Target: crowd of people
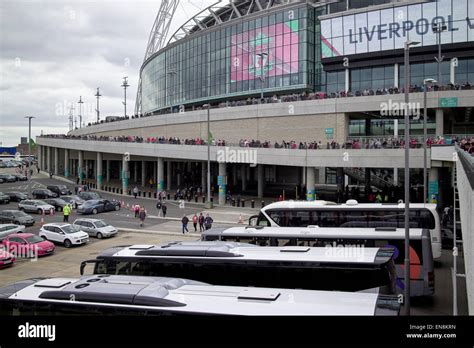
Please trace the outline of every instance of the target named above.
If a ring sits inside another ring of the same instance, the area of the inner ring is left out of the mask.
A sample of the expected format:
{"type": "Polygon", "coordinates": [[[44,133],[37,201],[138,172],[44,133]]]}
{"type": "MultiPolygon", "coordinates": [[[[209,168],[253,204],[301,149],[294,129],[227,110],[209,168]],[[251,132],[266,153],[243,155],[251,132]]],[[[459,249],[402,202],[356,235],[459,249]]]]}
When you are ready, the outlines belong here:
{"type": "MultiPolygon", "coordinates": [[[[219,108],[234,107],[250,105],[265,104],[311,100],[357,97],[363,96],[386,95],[401,94],[405,92],[404,88],[393,87],[387,88],[368,89],[353,91],[349,89],[348,91],[326,92],[310,92],[294,93],[287,95],[279,95],[267,96],[263,98],[257,98],[253,97],[240,100],[231,100],[214,104],[209,104],[211,108],[219,108]]],[[[170,109],[166,108],[152,113],[137,115],[117,117],[110,117],[98,122],[89,123],[87,126],[91,126],[103,123],[116,122],[127,120],[160,115],[170,113],[170,109]]],[[[470,82],[466,82],[462,84],[453,84],[428,86],[428,92],[434,91],[453,90],[468,90],[472,88],[470,82]]],[[[190,111],[207,109],[207,106],[186,106],[182,105],[171,109],[172,112],[179,113],[190,111]]],[[[423,92],[423,86],[414,85],[410,87],[410,93],[423,92]]]]}
{"type": "MultiPolygon", "coordinates": [[[[252,139],[240,139],[238,143],[229,143],[223,139],[211,139],[211,146],[233,146],[257,148],[310,149],[314,150],[321,149],[382,149],[405,148],[405,141],[403,138],[391,137],[351,137],[341,144],[333,140],[326,141],[316,140],[311,142],[291,140],[283,140],[280,142],[263,141],[252,139]]],[[[79,140],[143,143],[167,144],[180,145],[207,145],[207,141],[199,137],[182,139],[178,137],[154,137],[126,136],[108,136],[86,135],[81,136],[67,135],[44,135],[44,137],[79,140]]],[[[429,136],[426,141],[427,148],[433,145],[447,145],[457,143],[465,147],[471,148],[474,141],[470,138],[446,138],[442,136],[429,136]]],[[[423,136],[414,136],[410,138],[410,148],[421,148],[423,145],[423,136]]],[[[473,150],[468,150],[471,154],[473,150]]]]}

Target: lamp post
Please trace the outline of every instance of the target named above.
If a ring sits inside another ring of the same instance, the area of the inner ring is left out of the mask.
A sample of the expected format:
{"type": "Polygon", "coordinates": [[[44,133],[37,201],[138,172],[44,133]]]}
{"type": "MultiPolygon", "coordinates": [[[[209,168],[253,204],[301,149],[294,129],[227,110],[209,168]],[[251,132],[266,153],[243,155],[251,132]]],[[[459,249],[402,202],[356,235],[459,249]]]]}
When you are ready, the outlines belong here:
{"type": "Polygon", "coordinates": [[[129,77],[125,76],[127,77],[123,77],[123,82],[121,86],[122,87],[124,88],[124,103],[123,101],[124,109],[124,116],[126,119],[127,113],[127,105],[126,90],[130,85],[128,83],[127,78],[129,77]]]}
{"type": "MultiPolygon", "coordinates": [[[[173,106],[171,102],[171,91],[172,91],[170,87],[171,87],[170,85],[168,88],[168,93],[170,101],[170,113],[174,112],[173,111],[173,106]]],[[[176,71],[172,70],[170,70],[167,74],[169,77],[168,81],[170,81],[171,77],[172,76],[177,74],[176,71]]],[[[169,84],[171,85],[171,83],[169,84]]]]}
{"type": "Polygon", "coordinates": [[[404,189],[405,203],[405,248],[404,271],[404,275],[405,289],[404,293],[405,315],[410,315],[410,270],[409,247],[410,240],[409,227],[409,215],[410,185],[409,156],[410,130],[409,103],[410,71],[409,60],[409,51],[410,47],[419,44],[419,42],[411,41],[406,41],[404,44],[404,64],[405,94],[405,112],[404,116],[405,126],[405,185],[404,189]]]}
{"type": "Polygon", "coordinates": [[[265,67],[267,59],[268,53],[258,53],[257,56],[260,57],[261,63],[260,68],[261,68],[259,77],[261,81],[261,95],[260,102],[263,103],[263,93],[265,78],[265,67]]]}
{"type": "Polygon", "coordinates": [[[212,210],[213,206],[213,205],[211,201],[211,190],[210,169],[210,144],[211,140],[210,133],[210,104],[206,104],[202,106],[207,108],[207,208],[212,210]]]}
{"type": "Polygon", "coordinates": [[[447,30],[447,26],[444,24],[439,23],[435,23],[432,25],[432,29],[433,33],[437,34],[438,55],[435,59],[437,63],[438,77],[438,83],[441,83],[441,63],[443,62],[444,58],[441,54],[441,34],[442,32],[447,30]]]}
{"type": "Polygon", "coordinates": [[[28,150],[28,168],[27,172],[28,188],[28,196],[31,197],[31,188],[30,184],[31,178],[31,169],[32,164],[31,157],[31,120],[36,117],[32,116],[27,116],[24,118],[27,118],[29,122],[28,150]]]}
{"type": "Polygon", "coordinates": [[[80,96],[80,100],[78,101],[79,107],[79,113],[78,118],[79,116],[79,121],[80,125],[79,123],[80,128],[82,128],[82,105],[84,102],[82,100],[82,96],[80,96]]]}
{"type": "Polygon", "coordinates": [[[97,87],[97,91],[95,95],[95,96],[97,99],[97,110],[96,108],[97,116],[97,123],[101,122],[100,121],[100,117],[99,104],[99,99],[101,96],[99,89],[101,87],[97,87]]]}
{"type": "Polygon", "coordinates": [[[424,106],[423,129],[423,137],[424,145],[423,143],[424,155],[424,161],[423,182],[424,194],[423,203],[427,203],[427,143],[426,145],[427,139],[427,88],[433,84],[437,83],[437,81],[431,78],[428,78],[423,80],[424,98],[424,106]]]}

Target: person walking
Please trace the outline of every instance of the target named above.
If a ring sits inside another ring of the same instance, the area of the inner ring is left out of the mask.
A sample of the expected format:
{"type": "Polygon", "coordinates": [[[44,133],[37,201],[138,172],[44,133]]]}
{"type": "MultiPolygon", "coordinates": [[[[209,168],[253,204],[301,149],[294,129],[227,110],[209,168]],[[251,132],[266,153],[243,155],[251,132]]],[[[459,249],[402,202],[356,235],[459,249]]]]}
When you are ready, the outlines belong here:
{"type": "Polygon", "coordinates": [[[197,217],[196,212],[193,216],[192,220],[193,224],[193,225],[195,232],[197,232],[198,216],[197,217]]]}
{"type": "Polygon", "coordinates": [[[203,212],[201,212],[198,218],[199,225],[200,231],[201,232],[203,232],[205,230],[204,227],[204,217],[202,213],[203,212]]]}
{"type": "Polygon", "coordinates": [[[137,199],[138,193],[138,189],[136,185],[133,189],[133,195],[135,199],[137,199]]]}
{"type": "Polygon", "coordinates": [[[72,209],[71,208],[69,204],[66,204],[63,209],[63,222],[68,222],[69,216],[71,212],[72,209]]]}
{"type": "Polygon", "coordinates": [[[213,219],[208,215],[210,214],[206,214],[206,216],[204,220],[205,229],[208,230],[212,228],[213,219]]]}
{"type": "Polygon", "coordinates": [[[161,216],[162,209],[162,205],[163,205],[161,201],[161,196],[160,199],[157,203],[156,206],[158,212],[158,216],[161,216]]]}
{"type": "Polygon", "coordinates": [[[142,207],[139,212],[140,226],[141,227],[145,226],[144,225],[144,222],[146,217],[146,213],[144,207],[142,207]]]}
{"type": "Polygon", "coordinates": [[[188,217],[185,215],[183,215],[183,217],[181,221],[182,221],[182,233],[185,234],[185,231],[189,233],[187,226],[187,225],[189,221],[188,217]]]}
{"type": "Polygon", "coordinates": [[[139,215],[140,211],[140,205],[138,204],[136,204],[133,206],[135,217],[136,219],[139,215]]]}
{"type": "Polygon", "coordinates": [[[76,180],[76,185],[79,185],[80,181],[80,177],[78,176],[76,180]]]}
{"type": "Polygon", "coordinates": [[[166,218],[167,207],[164,201],[161,208],[163,214],[163,218],[166,218]]]}

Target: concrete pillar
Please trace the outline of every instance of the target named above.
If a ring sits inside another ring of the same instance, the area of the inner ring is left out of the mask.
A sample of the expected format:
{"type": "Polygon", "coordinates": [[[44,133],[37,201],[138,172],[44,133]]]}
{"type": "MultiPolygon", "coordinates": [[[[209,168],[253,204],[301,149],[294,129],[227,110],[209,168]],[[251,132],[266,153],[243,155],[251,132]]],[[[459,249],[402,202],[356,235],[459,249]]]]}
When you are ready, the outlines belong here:
{"type": "Polygon", "coordinates": [[[167,169],[166,173],[167,177],[166,176],[167,190],[169,191],[171,190],[172,178],[172,163],[171,161],[167,161],[167,169]]]}
{"type": "Polygon", "coordinates": [[[103,155],[101,152],[97,152],[96,167],[96,179],[97,187],[98,189],[102,189],[103,183],[103,155]]]}
{"type": "Polygon", "coordinates": [[[440,109],[436,109],[436,136],[440,136],[444,135],[444,110],[439,108],[440,109]]]}
{"type": "Polygon", "coordinates": [[[97,171],[97,165],[99,164],[95,163],[94,164],[94,160],[89,161],[91,162],[92,171],[93,179],[94,177],[97,181],[98,172],[97,171]]]}
{"type": "Polygon", "coordinates": [[[306,170],[306,192],[307,190],[306,199],[308,201],[314,201],[315,199],[315,168],[311,167],[307,167],[306,170]]]}
{"type": "Polygon", "coordinates": [[[69,153],[69,149],[65,149],[64,152],[64,177],[67,178],[70,176],[70,164],[69,153]]]}
{"type": "Polygon", "coordinates": [[[110,172],[111,174],[110,167],[111,162],[110,160],[106,160],[106,183],[108,184],[110,181],[110,172]]]}
{"type": "Polygon", "coordinates": [[[134,172],[134,183],[137,183],[138,181],[138,162],[136,161],[133,162],[134,172]]]}
{"type": "Polygon", "coordinates": [[[218,173],[219,171],[218,182],[218,201],[220,205],[224,205],[226,201],[226,184],[227,178],[226,163],[218,163],[219,168],[218,173]]]}
{"type": "Polygon", "coordinates": [[[80,179],[81,183],[84,179],[84,152],[82,151],[78,151],[78,162],[77,171],[77,175],[80,179]]]}
{"type": "Polygon", "coordinates": [[[56,176],[59,175],[59,150],[58,148],[54,148],[54,173],[56,176]]]}
{"type": "Polygon", "coordinates": [[[50,173],[52,169],[51,162],[51,147],[47,147],[46,164],[46,170],[49,174],[50,173]]]}
{"type": "Polygon", "coordinates": [[[43,146],[37,145],[37,153],[38,159],[37,157],[38,163],[38,165],[41,169],[42,167],[42,150],[43,146]]]}
{"type": "Polygon", "coordinates": [[[122,169],[123,165],[122,167],[122,161],[119,161],[119,179],[122,180],[122,173],[123,175],[122,169]]]}
{"type": "Polygon", "coordinates": [[[399,181],[398,178],[398,168],[394,168],[393,171],[394,185],[397,186],[399,181]]]}
{"type": "MultiPolygon", "coordinates": [[[[394,122],[394,138],[398,138],[398,129],[399,125],[398,123],[398,119],[395,119],[394,122]]],[[[394,168],[393,170],[394,170],[393,174],[394,180],[394,185],[398,185],[398,168],[394,168]]]]}
{"type": "Polygon", "coordinates": [[[232,166],[232,181],[233,187],[237,186],[237,166],[238,165],[234,164],[232,166]]]}
{"type": "Polygon", "coordinates": [[[157,185],[157,191],[158,193],[164,190],[165,189],[164,174],[164,162],[163,158],[158,158],[157,161],[157,177],[156,181],[157,185]]]}
{"type": "Polygon", "coordinates": [[[177,174],[176,173],[177,183],[177,187],[181,189],[181,179],[182,175],[181,172],[183,167],[181,162],[176,162],[175,165],[176,170],[177,174]]]}
{"type": "Polygon", "coordinates": [[[241,175],[242,187],[242,191],[246,191],[247,189],[247,167],[246,165],[242,163],[241,166],[241,175]]]}
{"type": "Polygon", "coordinates": [[[142,187],[146,187],[146,161],[141,161],[141,185],[142,187]]]}
{"type": "Polygon", "coordinates": [[[129,163],[124,157],[122,160],[122,176],[121,174],[122,180],[122,187],[123,193],[124,195],[128,194],[129,176],[129,163]]]}
{"type": "Polygon", "coordinates": [[[153,161],[152,163],[153,167],[153,180],[155,183],[155,185],[157,185],[156,181],[157,177],[157,165],[156,165],[157,163],[153,161]]]}
{"type": "Polygon", "coordinates": [[[207,191],[207,162],[201,162],[201,183],[202,191],[203,195],[205,195],[207,191]]]}
{"type": "Polygon", "coordinates": [[[325,167],[321,167],[319,168],[318,169],[318,184],[325,184],[326,182],[326,169],[325,167]]]}
{"type": "Polygon", "coordinates": [[[432,166],[429,170],[428,193],[428,202],[431,203],[438,203],[440,194],[439,189],[439,168],[433,167],[432,166]]]}
{"type": "Polygon", "coordinates": [[[263,164],[259,164],[257,167],[257,189],[258,198],[263,198],[264,184],[264,168],[263,164]]]}

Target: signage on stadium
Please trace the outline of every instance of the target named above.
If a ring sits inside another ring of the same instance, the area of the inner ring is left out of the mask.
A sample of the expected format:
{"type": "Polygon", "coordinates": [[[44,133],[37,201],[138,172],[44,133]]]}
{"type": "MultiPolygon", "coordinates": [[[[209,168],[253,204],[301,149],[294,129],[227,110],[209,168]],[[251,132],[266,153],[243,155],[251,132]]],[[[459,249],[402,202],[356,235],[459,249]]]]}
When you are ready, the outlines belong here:
{"type": "Polygon", "coordinates": [[[438,41],[438,34],[433,31],[433,25],[445,26],[445,30],[441,34],[441,44],[448,44],[474,41],[474,6],[468,4],[468,0],[439,0],[439,1],[395,7],[325,19],[321,20],[322,58],[327,58],[355,54],[383,51],[403,48],[405,41],[410,40],[420,42],[420,46],[436,45],[438,41]]]}

